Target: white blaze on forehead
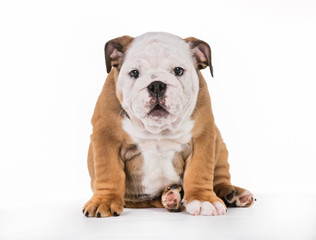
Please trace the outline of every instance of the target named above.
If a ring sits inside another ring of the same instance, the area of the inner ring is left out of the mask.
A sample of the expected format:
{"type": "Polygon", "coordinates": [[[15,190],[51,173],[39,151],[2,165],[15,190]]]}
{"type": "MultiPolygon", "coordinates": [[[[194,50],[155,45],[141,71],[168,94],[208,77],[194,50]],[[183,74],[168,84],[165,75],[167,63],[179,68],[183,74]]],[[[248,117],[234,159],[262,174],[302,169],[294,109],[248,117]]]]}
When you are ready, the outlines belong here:
{"type": "Polygon", "coordinates": [[[184,40],[177,36],[171,34],[165,33],[147,33],[135,38],[127,52],[126,57],[126,61],[130,61],[130,59],[148,60],[153,68],[163,64],[160,60],[163,56],[172,58],[169,60],[179,62],[186,61],[186,64],[193,63],[192,54],[188,45],[184,40]]]}

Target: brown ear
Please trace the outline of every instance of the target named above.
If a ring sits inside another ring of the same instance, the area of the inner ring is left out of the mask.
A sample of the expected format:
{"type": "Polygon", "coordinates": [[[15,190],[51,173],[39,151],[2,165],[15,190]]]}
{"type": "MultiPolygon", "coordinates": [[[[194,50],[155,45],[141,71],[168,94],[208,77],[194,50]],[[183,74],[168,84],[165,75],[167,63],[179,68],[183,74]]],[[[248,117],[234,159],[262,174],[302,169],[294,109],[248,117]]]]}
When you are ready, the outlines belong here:
{"type": "Polygon", "coordinates": [[[205,42],[201,40],[197,39],[193,37],[189,37],[189,38],[184,39],[188,44],[189,42],[190,48],[191,48],[193,53],[193,57],[195,58],[197,64],[197,68],[199,69],[203,69],[209,66],[212,77],[213,77],[213,67],[211,61],[211,49],[209,45],[205,42]]]}
{"type": "Polygon", "coordinates": [[[110,72],[112,67],[115,67],[119,69],[123,63],[124,58],[126,50],[127,50],[130,44],[133,40],[135,38],[133,38],[129,36],[121,36],[123,37],[116,38],[109,41],[105,44],[104,51],[106,64],[107,72],[108,73],[110,72]]]}

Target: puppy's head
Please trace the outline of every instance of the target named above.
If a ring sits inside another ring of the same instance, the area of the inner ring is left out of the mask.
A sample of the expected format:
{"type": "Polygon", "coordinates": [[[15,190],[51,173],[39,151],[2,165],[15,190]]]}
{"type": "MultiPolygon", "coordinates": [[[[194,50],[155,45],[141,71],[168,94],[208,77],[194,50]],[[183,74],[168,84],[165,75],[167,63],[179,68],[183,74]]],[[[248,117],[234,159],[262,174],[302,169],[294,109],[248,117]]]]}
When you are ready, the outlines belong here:
{"type": "Polygon", "coordinates": [[[213,71],[211,63],[211,51],[208,44],[195,38],[182,39],[176,36],[165,33],[147,33],[134,39],[130,37],[126,36],[109,41],[105,47],[105,53],[107,69],[108,73],[112,67],[118,68],[119,72],[116,84],[116,94],[122,106],[130,117],[134,124],[142,127],[153,134],[160,133],[166,130],[177,131],[181,126],[181,124],[191,116],[196,104],[199,88],[199,82],[197,70],[209,66],[213,76],[213,71]]]}

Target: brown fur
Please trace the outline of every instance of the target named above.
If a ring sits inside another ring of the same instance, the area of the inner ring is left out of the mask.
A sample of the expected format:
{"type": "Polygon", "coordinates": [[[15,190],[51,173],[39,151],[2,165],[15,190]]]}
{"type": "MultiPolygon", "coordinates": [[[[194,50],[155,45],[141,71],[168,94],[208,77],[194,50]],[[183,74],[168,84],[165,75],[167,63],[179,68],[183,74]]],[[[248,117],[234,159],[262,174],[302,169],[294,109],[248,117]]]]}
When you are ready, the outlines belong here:
{"type": "Polygon", "coordinates": [[[98,216],[99,212],[101,217],[116,215],[122,212],[124,203],[125,185],[125,180],[124,163],[120,156],[120,150],[123,142],[130,142],[129,136],[122,130],[121,123],[121,107],[119,102],[115,96],[115,79],[117,79],[118,72],[116,68],[113,68],[105,83],[96,105],[94,113],[92,118],[93,132],[91,136],[91,140],[88,157],[88,165],[91,178],[91,184],[94,194],[90,201],[84,206],[86,216],[98,216]]]}
{"type": "MultiPolygon", "coordinates": [[[[108,42],[105,48],[105,52],[108,71],[113,67],[107,78],[102,91],[98,99],[92,119],[93,130],[88,157],[88,166],[91,179],[91,186],[94,194],[84,207],[83,211],[86,216],[94,216],[101,217],[118,215],[122,212],[124,204],[128,207],[162,207],[160,196],[150,199],[142,193],[141,178],[142,154],[127,133],[122,129],[121,120],[125,115],[120,103],[122,97],[116,91],[115,85],[119,70],[124,58],[124,53],[132,41],[131,37],[126,36],[108,42]],[[113,56],[113,46],[120,49],[113,56]]],[[[184,199],[186,203],[196,200],[213,202],[217,201],[224,202],[219,198],[223,199],[236,188],[230,182],[229,166],[227,158],[228,153],[219,131],[215,124],[211,106],[211,102],[206,83],[201,73],[198,69],[200,89],[195,111],[192,116],[195,123],[192,133],[191,142],[185,146],[183,151],[175,155],[173,165],[178,175],[183,177],[184,199]]],[[[198,63],[197,68],[203,68],[210,65],[212,74],[211,59],[208,55],[204,64],[198,63]]],[[[189,37],[186,41],[199,41],[191,44],[192,48],[198,46],[202,41],[189,37]]],[[[239,188],[239,192],[245,191],[239,188]]]]}
{"type": "Polygon", "coordinates": [[[231,186],[230,181],[229,167],[227,159],[227,154],[214,154],[217,152],[227,151],[223,142],[220,136],[219,131],[215,124],[212,112],[210,99],[206,83],[201,73],[199,71],[200,89],[196,106],[196,109],[192,117],[195,122],[194,128],[192,132],[192,140],[193,149],[191,157],[186,161],[186,169],[184,175],[184,199],[187,203],[197,199],[201,201],[208,201],[213,202],[218,201],[223,202],[216,195],[214,192],[214,183],[215,175],[218,182],[224,182],[231,186]],[[218,174],[214,169],[220,169],[222,174],[218,174]],[[220,167],[225,165],[225,169],[220,167]]]}

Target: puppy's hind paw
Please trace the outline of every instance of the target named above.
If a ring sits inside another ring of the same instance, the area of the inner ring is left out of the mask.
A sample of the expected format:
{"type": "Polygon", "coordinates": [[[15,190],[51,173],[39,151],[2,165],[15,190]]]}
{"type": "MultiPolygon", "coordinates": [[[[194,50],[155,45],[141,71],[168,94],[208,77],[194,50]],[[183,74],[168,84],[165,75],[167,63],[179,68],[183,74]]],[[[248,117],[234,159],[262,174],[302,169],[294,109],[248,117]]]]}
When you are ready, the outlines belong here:
{"type": "Polygon", "coordinates": [[[249,207],[253,205],[255,200],[254,195],[250,192],[246,190],[242,192],[239,192],[235,190],[232,191],[232,192],[228,194],[225,198],[226,205],[230,207],[249,207]]]}
{"type": "Polygon", "coordinates": [[[168,186],[167,186],[163,192],[161,198],[162,205],[170,212],[178,212],[183,210],[182,202],[181,202],[183,195],[183,193],[182,186],[177,184],[172,184],[168,186]]]}

